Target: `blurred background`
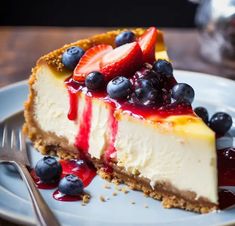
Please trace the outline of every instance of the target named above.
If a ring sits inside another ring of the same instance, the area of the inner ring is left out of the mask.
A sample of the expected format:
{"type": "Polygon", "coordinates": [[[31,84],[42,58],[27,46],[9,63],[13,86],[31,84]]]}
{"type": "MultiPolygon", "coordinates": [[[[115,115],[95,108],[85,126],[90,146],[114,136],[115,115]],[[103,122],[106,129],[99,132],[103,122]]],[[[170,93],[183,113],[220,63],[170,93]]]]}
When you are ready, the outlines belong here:
{"type": "Polygon", "coordinates": [[[109,1],[63,0],[37,1],[15,0],[3,0],[0,5],[0,87],[20,80],[27,79],[37,59],[41,56],[68,43],[100,33],[122,27],[144,27],[155,26],[163,31],[168,53],[175,69],[180,69],[208,73],[235,79],[235,0],[117,0],[109,1]]]}
{"type": "Polygon", "coordinates": [[[9,26],[70,26],[115,27],[135,27],[156,25],[159,27],[194,27],[194,17],[197,5],[187,0],[120,0],[106,1],[66,0],[33,1],[17,0],[5,0],[1,2],[0,11],[0,25],[9,26]]]}

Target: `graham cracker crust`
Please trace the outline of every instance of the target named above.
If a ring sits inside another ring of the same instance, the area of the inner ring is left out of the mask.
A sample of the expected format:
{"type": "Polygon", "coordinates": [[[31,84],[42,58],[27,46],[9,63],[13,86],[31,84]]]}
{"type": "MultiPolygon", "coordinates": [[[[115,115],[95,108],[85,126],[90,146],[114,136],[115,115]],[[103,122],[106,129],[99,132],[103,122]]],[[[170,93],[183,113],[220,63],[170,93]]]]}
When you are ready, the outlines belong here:
{"type": "Polygon", "coordinates": [[[97,173],[104,179],[116,183],[123,183],[127,185],[130,189],[135,190],[142,191],[145,195],[155,199],[162,201],[163,208],[180,208],[189,211],[200,213],[208,213],[217,210],[218,206],[205,198],[201,197],[195,200],[196,196],[195,192],[185,191],[181,191],[177,189],[169,183],[163,181],[159,182],[155,185],[154,189],[150,186],[150,182],[148,179],[140,177],[138,174],[134,175],[129,173],[124,169],[118,166],[114,162],[109,165],[113,170],[113,173],[108,172],[108,173],[104,170],[104,166],[102,161],[95,159],[91,159],[97,169],[97,173]]]}
{"type": "MultiPolygon", "coordinates": [[[[94,36],[88,39],[80,40],[74,43],[69,44],[44,56],[39,59],[36,66],[32,69],[32,73],[29,80],[29,84],[30,90],[28,99],[25,105],[25,109],[24,113],[25,119],[25,123],[23,127],[24,132],[34,144],[35,148],[41,152],[42,154],[55,155],[63,159],[79,159],[79,152],[75,146],[69,144],[66,138],[56,136],[54,133],[49,133],[42,130],[34,118],[34,98],[36,94],[32,87],[36,79],[36,74],[42,62],[52,66],[55,70],[60,71],[66,70],[61,62],[61,54],[69,47],[74,46],[80,46],[85,50],[95,45],[102,43],[114,45],[114,39],[117,34],[124,30],[117,30],[94,36]]],[[[159,182],[153,190],[147,179],[139,177],[139,175],[132,175],[127,172],[113,163],[109,164],[113,169],[113,173],[108,173],[103,170],[103,162],[96,159],[91,159],[97,169],[99,175],[106,180],[124,183],[132,189],[141,191],[148,196],[161,201],[165,208],[179,208],[200,213],[207,213],[218,209],[217,205],[208,201],[207,199],[201,197],[195,201],[196,194],[188,191],[180,191],[176,189],[168,183],[164,182],[159,182]]],[[[141,35],[145,30],[140,28],[133,30],[137,37],[141,35]]]]}

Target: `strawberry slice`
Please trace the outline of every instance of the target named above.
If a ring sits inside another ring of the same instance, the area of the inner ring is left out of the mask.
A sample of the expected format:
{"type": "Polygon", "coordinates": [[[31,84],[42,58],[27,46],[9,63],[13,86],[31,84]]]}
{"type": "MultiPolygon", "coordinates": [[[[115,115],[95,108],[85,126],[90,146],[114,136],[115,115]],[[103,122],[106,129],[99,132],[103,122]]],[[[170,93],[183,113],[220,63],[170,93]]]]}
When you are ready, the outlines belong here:
{"type": "Polygon", "coordinates": [[[147,62],[151,64],[155,61],[155,47],[157,39],[157,30],[155,27],[151,27],[147,29],[142,36],[139,37],[138,42],[142,50],[143,54],[143,58],[144,62],[147,62]]]}
{"type": "Polygon", "coordinates": [[[100,61],[104,55],[111,51],[113,49],[111,45],[101,44],[99,45],[97,45],[87,50],[83,56],[81,58],[79,62],[74,70],[73,77],[73,79],[77,81],[82,82],[84,81],[87,74],[94,71],[100,71],[100,61]]]}
{"type": "Polygon", "coordinates": [[[131,43],[125,44],[112,50],[103,57],[100,63],[101,72],[105,75],[107,80],[110,80],[116,76],[129,76],[131,75],[141,67],[143,63],[143,54],[139,45],[136,41],[131,43]]]}

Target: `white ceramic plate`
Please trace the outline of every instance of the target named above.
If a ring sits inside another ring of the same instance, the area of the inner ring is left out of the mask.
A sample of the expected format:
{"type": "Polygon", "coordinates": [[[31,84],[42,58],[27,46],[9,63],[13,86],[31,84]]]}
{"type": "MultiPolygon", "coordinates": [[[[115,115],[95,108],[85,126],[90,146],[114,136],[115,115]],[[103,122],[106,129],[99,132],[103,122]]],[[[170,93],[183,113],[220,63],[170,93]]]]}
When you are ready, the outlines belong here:
{"type": "MultiPolygon", "coordinates": [[[[113,185],[111,185],[112,189],[104,189],[103,186],[106,182],[97,176],[87,188],[92,196],[90,203],[86,206],[81,206],[81,202],[60,202],[53,199],[52,194],[53,190],[40,190],[43,196],[60,221],[62,225],[71,225],[88,226],[92,225],[99,226],[114,226],[118,225],[129,226],[171,225],[179,225],[183,226],[190,225],[223,225],[228,224],[235,225],[235,208],[217,213],[213,213],[201,215],[177,209],[163,209],[159,201],[144,197],[141,192],[131,191],[127,194],[119,192],[117,196],[112,196],[113,191],[115,190],[113,185]],[[111,198],[106,202],[101,202],[99,199],[100,195],[111,198]],[[135,201],[135,205],[130,203],[135,201]],[[148,204],[148,208],[143,207],[148,204]]],[[[183,71],[175,71],[175,76],[179,82],[185,82],[191,84],[195,90],[196,94],[194,106],[206,106],[211,114],[216,111],[223,111],[227,112],[233,116],[235,123],[235,82],[230,80],[199,73],[183,71]]],[[[4,165],[0,165],[0,213],[1,217],[20,223],[27,224],[35,224],[32,208],[25,185],[16,173],[4,165]]],[[[27,97],[28,90],[26,80],[25,81],[0,89],[0,121],[22,110],[23,104],[27,97]]],[[[33,167],[41,156],[29,143],[29,154],[33,167]]],[[[14,127],[22,126],[23,120],[22,112],[13,116],[14,120],[14,127]]]]}

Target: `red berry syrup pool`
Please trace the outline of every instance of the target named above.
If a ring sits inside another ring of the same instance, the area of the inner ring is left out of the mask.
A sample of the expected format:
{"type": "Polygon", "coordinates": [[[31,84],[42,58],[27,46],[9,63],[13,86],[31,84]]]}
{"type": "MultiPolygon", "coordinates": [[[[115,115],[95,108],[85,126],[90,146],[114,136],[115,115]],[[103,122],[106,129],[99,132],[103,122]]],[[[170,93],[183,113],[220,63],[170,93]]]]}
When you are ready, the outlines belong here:
{"type": "Polygon", "coordinates": [[[58,186],[58,182],[54,183],[46,183],[42,182],[38,176],[36,174],[34,169],[30,169],[30,174],[37,188],[42,189],[53,189],[57,187],[58,186]]]}
{"type": "Polygon", "coordinates": [[[63,177],[68,174],[73,174],[77,176],[82,180],[84,187],[87,187],[91,182],[96,175],[96,171],[94,167],[88,163],[87,163],[83,160],[60,160],[60,161],[62,168],[62,177],[63,177]]]}
{"type": "MultiPolygon", "coordinates": [[[[61,178],[68,174],[73,174],[77,176],[82,180],[84,187],[86,187],[91,183],[93,179],[96,175],[96,171],[94,167],[88,163],[87,163],[83,160],[60,160],[60,161],[62,168],[62,173],[61,178]]],[[[38,189],[53,189],[58,187],[58,183],[59,182],[50,184],[46,183],[43,183],[37,176],[35,172],[33,169],[29,171],[38,189]]],[[[62,194],[58,189],[53,193],[53,198],[60,201],[77,201],[82,199],[82,197],[80,196],[71,196],[62,194]]]]}
{"type": "MultiPolygon", "coordinates": [[[[63,177],[68,174],[73,174],[77,176],[82,180],[84,187],[88,186],[96,175],[96,171],[93,166],[90,165],[83,160],[60,160],[60,162],[62,166],[63,171],[62,172],[62,177],[63,177]]],[[[57,189],[53,194],[53,198],[59,201],[78,201],[82,199],[82,195],[74,196],[66,195],[62,193],[57,189]]]]}
{"type": "Polygon", "coordinates": [[[224,209],[229,207],[235,205],[235,193],[229,190],[225,189],[219,189],[219,209],[224,209]]]}
{"type": "Polygon", "coordinates": [[[78,201],[82,200],[82,195],[74,196],[66,195],[62,193],[57,189],[53,194],[54,195],[52,195],[55,200],[62,201],[70,202],[73,201],[78,201]]]}
{"type": "Polygon", "coordinates": [[[218,180],[219,186],[235,186],[235,148],[229,147],[231,148],[220,149],[222,150],[217,150],[218,168],[218,180]]]}
{"type": "MultiPolygon", "coordinates": [[[[217,150],[217,154],[218,172],[218,185],[221,186],[235,186],[235,148],[229,147],[231,148],[220,149],[222,150],[217,150]]],[[[235,205],[235,193],[229,190],[225,189],[219,189],[219,207],[220,209],[224,209],[230,206],[235,205]]]]}

